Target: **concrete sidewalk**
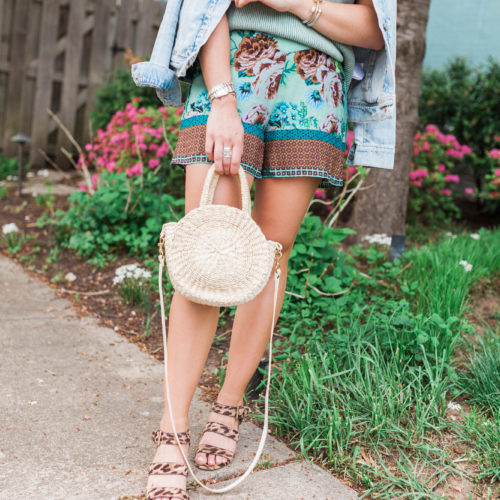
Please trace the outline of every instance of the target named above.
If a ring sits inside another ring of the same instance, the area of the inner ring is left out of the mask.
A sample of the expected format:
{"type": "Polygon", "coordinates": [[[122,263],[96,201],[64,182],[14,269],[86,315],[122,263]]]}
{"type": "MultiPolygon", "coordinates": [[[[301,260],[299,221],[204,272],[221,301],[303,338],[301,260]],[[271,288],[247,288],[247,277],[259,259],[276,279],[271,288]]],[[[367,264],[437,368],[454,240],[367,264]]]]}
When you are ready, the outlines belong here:
{"type": "MultiPolygon", "coordinates": [[[[154,455],[155,446],[150,437],[152,430],[157,428],[162,412],[162,364],[114,331],[100,326],[94,318],[77,316],[69,300],[59,298],[51,288],[26,273],[19,265],[0,255],[0,499],[22,498],[27,499],[118,499],[122,496],[139,497],[144,494],[147,478],[147,467],[154,455]]],[[[304,460],[280,465],[298,454],[268,435],[262,458],[268,458],[274,467],[252,473],[244,482],[225,494],[210,493],[200,487],[190,491],[190,499],[217,498],[265,500],[295,500],[304,499],[333,500],[356,499],[358,494],[324,470],[304,460]]],[[[237,455],[231,465],[215,472],[195,470],[199,478],[217,477],[223,479],[245,471],[257,448],[262,431],[248,420],[241,424],[237,455]]],[[[193,439],[189,457],[193,465],[194,451],[209,413],[210,405],[200,399],[201,392],[198,387],[190,411],[190,424],[193,439]]],[[[231,479],[211,486],[218,489],[235,480],[231,479]]]]}

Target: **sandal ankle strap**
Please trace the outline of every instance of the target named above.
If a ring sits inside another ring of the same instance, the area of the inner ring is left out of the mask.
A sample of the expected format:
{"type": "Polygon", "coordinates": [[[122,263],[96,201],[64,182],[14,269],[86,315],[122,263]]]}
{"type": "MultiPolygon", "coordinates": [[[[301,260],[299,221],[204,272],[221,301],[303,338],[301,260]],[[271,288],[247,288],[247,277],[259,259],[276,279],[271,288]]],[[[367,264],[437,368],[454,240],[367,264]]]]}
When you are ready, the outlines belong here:
{"type": "Polygon", "coordinates": [[[248,414],[251,409],[247,406],[242,405],[240,406],[236,406],[224,404],[214,401],[212,407],[212,411],[221,415],[229,416],[234,418],[238,418],[240,424],[248,414]]]}
{"type": "MultiPolygon", "coordinates": [[[[159,446],[161,444],[169,444],[176,445],[177,443],[174,432],[167,432],[161,429],[157,429],[153,431],[151,436],[153,441],[159,446]]],[[[189,428],[188,430],[182,432],[178,432],[177,435],[181,444],[190,444],[191,436],[189,428]]]]}

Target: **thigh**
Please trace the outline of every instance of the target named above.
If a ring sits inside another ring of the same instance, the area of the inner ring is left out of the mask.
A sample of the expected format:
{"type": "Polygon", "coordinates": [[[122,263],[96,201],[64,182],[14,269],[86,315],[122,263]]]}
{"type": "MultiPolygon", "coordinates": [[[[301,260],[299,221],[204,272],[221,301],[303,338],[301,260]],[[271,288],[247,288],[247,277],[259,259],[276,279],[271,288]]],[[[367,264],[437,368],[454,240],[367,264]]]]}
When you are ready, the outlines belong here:
{"type": "Polygon", "coordinates": [[[284,253],[290,252],[312,197],[320,182],[321,178],[309,177],[271,178],[256,179],[255,197],[252,216],[259,225],[267,239],[280,242],[283,246],[284,253]]]}
{"type": "MultiPolygon", "coordinates": [[[[192,163],[185,166],[186,173],[185,180],[185,211],[186,215],[190,210],[199,206],[202,190],[208,170],[211,164],[203,163],[192,163]]],[[[220,175],[215,189],[213,203],[216,204],[224,204],[241,208],[241,196],[239,175],[220,175]]],[[[253,185],[254,178],[252,175],[246,172],[245,174],[249,188],[253,185]]]]}

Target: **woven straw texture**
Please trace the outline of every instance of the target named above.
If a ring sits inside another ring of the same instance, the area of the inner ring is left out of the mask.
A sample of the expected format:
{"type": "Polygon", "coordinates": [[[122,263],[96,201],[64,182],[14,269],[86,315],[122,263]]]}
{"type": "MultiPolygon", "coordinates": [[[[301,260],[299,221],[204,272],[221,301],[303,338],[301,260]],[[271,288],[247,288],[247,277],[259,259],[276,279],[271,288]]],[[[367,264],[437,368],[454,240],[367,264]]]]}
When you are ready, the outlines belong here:
{"type": "Polygon", "coordinates": [[[276,249],[282,245],[266,239],[259,226],[250,216],[250,199],[248,185],[242,168],[240,165],[240,179],[242,183],[242,209],[226,205],[211,204],[218,176],[213,165],[207,175],[199,207],[192,210],[177,222],[171,222],[163,225],[162,232],[164,239],[165,260],[170,279],[175,290],[188,299],[198,303],[215,306],[224,306],[235,305],[252,300],[264,287],[268,281],[272,270],[276,249]]]}

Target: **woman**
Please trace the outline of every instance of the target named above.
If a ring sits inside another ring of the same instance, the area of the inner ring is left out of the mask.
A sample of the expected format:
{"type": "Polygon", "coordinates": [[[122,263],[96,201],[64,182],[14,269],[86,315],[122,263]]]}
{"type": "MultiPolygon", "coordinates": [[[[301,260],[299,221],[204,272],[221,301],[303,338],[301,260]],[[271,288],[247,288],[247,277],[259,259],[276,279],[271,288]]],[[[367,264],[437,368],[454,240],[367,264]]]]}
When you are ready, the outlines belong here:
{"type": "MultiPolygon", "coordinates": [[[[185,167],[185,213],[197,207],[208,168],[215,162],[215,169],[220,175],[213,202],[239,206],[238,167],[243,165],[250,188],[256,181],[253,216],[267,238],[283,245],[277,317],[283,303],[290,252],[312,196],[318,186],[342,185],[347,131],[347,93],[354,67],[353,46],[378,50],[384,47],[384,41],[371,0],[329,0],[235,0],[200,51],[193,69],[193,79],[182,118],[180,136],[171,162],[185,167]]],[[[226,377],[197,449],[195,466],[213,471],[228,464],[236,451],[238,427],[248,410],[243,404],[244,392],[267,346],[272,319],[273,277],[255,299],[237,307],[232,332],[226,377]]],[[[176,430],[187,455],[190,442],[188,410],[212,343],[219,316],[219,308],[194,303],[174,292],[169,315],[168,346],[169,384],[176,430]]],[[[189,498],[186,491],[187,466],[173,436],[167,403],[158,431],[152,433],[158,448],[149,472],[147,488],[149,498],[169,500],[189,498]]]]}

